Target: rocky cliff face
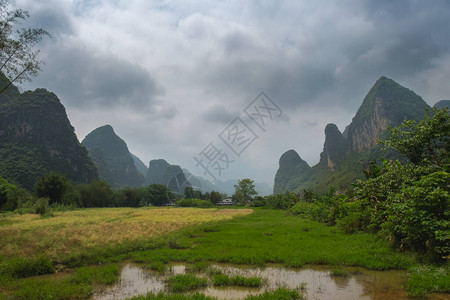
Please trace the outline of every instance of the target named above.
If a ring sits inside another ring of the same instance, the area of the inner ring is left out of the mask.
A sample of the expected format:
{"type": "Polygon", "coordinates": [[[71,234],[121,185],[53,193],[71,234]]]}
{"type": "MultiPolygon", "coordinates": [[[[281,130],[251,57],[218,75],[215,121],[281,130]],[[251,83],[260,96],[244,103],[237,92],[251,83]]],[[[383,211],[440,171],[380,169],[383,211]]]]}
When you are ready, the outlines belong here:
{"type": "Polygon", "coordinates": [[[320,160],[319,164],[326,165],[332,172],[337,165],[344,157],[346,153],[346,141],[336,125],[331,123],[326,126],[325,131],[325,140],[324,147],[323,151],[320,156],[320,160]]]}
{"type": "Polygon", "coordinates": [[[305,161],[301,159],[297,152],[294,150],[289,150],[282,155],[279,161],[279,168],[275,176],[274,185],[274,193],[281,193],[285,191],[289,191],[295,189],[296,185],[300,183],[302,178],[307,174],[310,169],[310,167],[305,161]]]}
{"type": "Polygon", "coordinates": [[[94,130],[86,136],[82,143],[89,151],[98,169],[100,178],[105,181],[113,187],[138,187],[143,186],[145,180],[143,175],[137,170],[132,157],[125,142],[120,137],[116,135],[113,129],[110,125],[105,125],[94,130]]]}
{"type": "Polygon", "coordinates": [[[138,171],[145,177],[146,173],[147,173],[148,169],[144,163],[143,163],[141,159],[140,159],[135,155],[131,153],[130,154],[133,159],[135,165],[138,171]]]}
{"type": "MultiPolygon", "coordinates": [[[[392,80],[381,76],[367,94],[351,123],[347,126],[342,135],[335,124],[328,124],[325,130],[325,140],[324,149],[320,157],[320,162],[316,165],[309,169],[305,167],[294,167],[299,164],[300,157],[292,150],[285,153],[280,159],[280,167],[275,177],[274,193],[279,193],[287,190],[299,192],[304,189],[311,189],[317,192],[322,192],[330,185],[344,190],[349,184],[362,175],[361,168],[359,164],[360,160],[373,160],[382,157],[389,159],[398,154],[392,152],[388,153],[382,152],[377,142],[385,133],[388,126],[397,126],[407,119],[420,120],[424,117],[426,110],[430,108],[419,95],[392,80]]],[[[436,104],[440,106],[448,104],[444,101],[436,104]]]]}
{"type": "Polygon", "coordinates": [[[146,175],[146,185],[155,184],[162,184],[167,186],[173,193],[183,194],[185,186],[191,186],[191,184],[186,177],[184,172],[179,165],[172,165],[163,159],[159,159],[150,161],[148,171],[146,175]]]}
{"type": "Polygon", "coordinates": [[[382,98],[377,98],[374,103],[373,108],[373,112],[370,117],[365,120],[357,126],[349,127],[349,136],[350,150],[354,152],[361,152],[365,150],[370,150],[376,143],[380,135],[387,127],[391,122],[386,113],[384,109],[383,100],[382,98]]]}
{"type": "Polygon", "coordinates": [[[423,118],[425,113],[425,109],[430,108],[423,99],[412,91],[400,85],[392,80],[382,76],[371,89],[365,98],[348,128],[347,141],[348,139],[348,152],[361,152],[373,148],[376,144],[381,135],[386,129],[388,125],[395,126],[401,124],[404,120],[409,119],[419,120],[423,118]]]}
{"type": "Polygon", "coordinates": [[[168,162],[163,159],[158,159],[154,160],[150,160],[149,165],[147,173],[145,177],[146,185],[155,184],[163,184],[163,175],[166,168],[170,166],[168,162]]]}
{"type": "MultiPolygon", "coordinates": [[[[63,174],[74,183],[86,183],[98,178],[97,171],[85,148],[79,142],[69,121],[64,107],[56,95],[44,89],[38,89],[20,94],[15,86],[11,86],[8,92],[0,95],[0,176],[31,191],[36,179],[48,172],[55,172],[63,174]]],[[[2,73],[0,77],[4,78],[2,73]]]]}
{"type": "Polygon", "coordinates": [[[168,187],[172,192],[180,194],[184,194],[184,190],[186,186],[191,186],[190,182],[187,180],[184,173],[179,165],[169,165],[165,170],[162,177],[163,182],[165,182],[168,187]]]}

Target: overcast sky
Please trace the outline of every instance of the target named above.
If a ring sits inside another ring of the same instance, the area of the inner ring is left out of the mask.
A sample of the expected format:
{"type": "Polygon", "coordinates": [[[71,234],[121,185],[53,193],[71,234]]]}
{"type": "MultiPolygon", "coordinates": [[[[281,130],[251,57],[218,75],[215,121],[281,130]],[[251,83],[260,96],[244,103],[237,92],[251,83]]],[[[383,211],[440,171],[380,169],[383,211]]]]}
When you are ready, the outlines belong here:
{"type": "Polygon", "coordinates": [[[247,177],[272,184],[281,154],[292,148],[311,165],[317,164],[323,146],[326,123],[335,123],[341,131],[348,125],[369,89],[380,76],[384,75],[413,90],[432,106],[438,100],[450,98],[450,1],[379,1],[344,1],[197,1],[99,0],[16,0],[16,6],[30,12],[29,25],[46,29],[54,36],[40,45],[42,59],[45,63],[40,74],[23,88],[31,89],[42,87],[56,93],[64,105],[80,141],[93,129],[106,124],[112,125],[116,133],[127,142],[129,149],[147,164],[152,159],[165,158],[169,163],[179,164],[198,176],[204,173],[193,157],[201,158],[210,143],[227,156],[230,163],[218,178],[223,179],[247,177]],[[267,105],[274,108],[272,118],[264,117],[264,127],[260,127],[244,113],[244,109],[263,91],[274,102],[266,101],[267,105]],[[241,138],[239,156],[222,140],[229,129],[243,128],[247,125],[247,136],[241,138]],[[239,124],[231,123],[238,117],[239,124]]]}

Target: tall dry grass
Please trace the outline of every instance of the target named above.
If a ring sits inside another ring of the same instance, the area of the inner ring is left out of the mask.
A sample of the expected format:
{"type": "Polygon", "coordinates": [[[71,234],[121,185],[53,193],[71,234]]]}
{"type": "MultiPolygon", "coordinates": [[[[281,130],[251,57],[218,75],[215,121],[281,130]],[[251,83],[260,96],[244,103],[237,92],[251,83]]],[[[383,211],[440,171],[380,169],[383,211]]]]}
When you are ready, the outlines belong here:
{"type": "Polygon", "coordinates": [[[218,209],[214,208],[208,209],[182,208],[100,208],[96,209],[86,209],[71,211],[55,212],[53,217],[43,218],[38,215],[30,214],[19,215],[11,214],[0,217],[0,256],[5,258],[34,256],[44,254],[54,258],[60,257],[79,250],[83,250],[101,246],[109,246],[122,242],[132,240],[145,240],[157,237],[167,233],[175,231],[184,227],[209,222],[230,219],[234,217],[250,214],[253,210],[247,209],[218,209]]]}

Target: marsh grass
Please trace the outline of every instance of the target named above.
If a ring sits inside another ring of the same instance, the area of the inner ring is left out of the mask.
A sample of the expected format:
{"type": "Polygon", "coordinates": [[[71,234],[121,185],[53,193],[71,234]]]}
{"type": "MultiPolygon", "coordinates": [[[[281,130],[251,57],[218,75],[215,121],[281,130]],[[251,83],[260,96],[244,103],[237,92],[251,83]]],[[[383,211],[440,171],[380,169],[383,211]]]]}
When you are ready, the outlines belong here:
{"type": "Polygon", "coordinates": [[[85,299],[92,295],[93,289],[91,286],[78,284],[67,280],[43,279],[28,278],[20,282],[20,287],[13,292],[14,298],[27,300],[32,299],[85,299]]]}
{"type": "Polygon", "coordinates": [[[72,273],[60,275],[53,275],[41,277],[31,277],[7,282],[4,286],[15,298],[22,299],[84,299],[89,297],[93,294],[94,286],[101,284],[107,285],[116,282],[120,273],[120,268],[116,265],[105,265],[101,266],[94,266],[78,268],[72,273]]]}
{"type": "Polygon", "coordinates": [[[305,299],[302,294],[295,290],[291,290],[286,288],[279,288],[274,291],[267,291],[259,295],[251,295],[247,297],[246,296],[246,300],[271,300],[275,299],[280,300],[298,300],[305,299]]]}
{"type": "Polygon", "coordinates": [[[217,275],[221,275],[223,274],[222,270],[219,269],[215,267],[210,267],[207,272],[208,276],[212,277],[217,275]]]}
{"type": "Polygon", "coordinates": [[[160,292],[159,294],[149,293],[145,296],[139,296],[128,299],[131,300],[213,300],[217,299],[213,297],[208,297],[203,294],[199,293],[189,294],[190,295],[176,294],[168,294],[160,292]]]}
{"type": "Polygon", "coordinates": [[[407,290],[409,295],[415,297],[421,297],[429,293],[439,292],[446,293],[450,293],[450,266],[441,266],[443,267],[421,265],[414,267],[409,270],[409,279],[407,285],[407,290]]]}
{"type": "Polygon", "coordinates": [[[231,276],[220,274],[213,276],[213,285],[216,286],[232,286],[253,287],[260,287],[262,284],[262,279],[258,277],[246,277],[237,275],[235,276],[231,276]]]}
{"type": "Polygon", "coordinates": [[[206,287],[207,285],[207,280],[206,278],[202,278],[189,274],[180,274],[172,276],[171,276],[167,279],[168,281],[168,288],[170,292],[174,292],[178,293],[195,290],[201,287],[206,287]]]}
{"type": "Polygon", "coordinates": [[[207,270],[210,266],[210,263],[208,262],[202,261],[198,261],[200,262],[196,262],[187,266],[186,267],[186,271],[189,272],[199,272],[207,270]]]}
{"type": "Polygon", "coordinates": [[[110,265],[97,266],[83,267],[76,269],[74,275],[70,278],[70,282],[78,284],[103,284],[108,285],[116,282],[120,274],[120,270],[119,266],[112,264],[108,264],[110,265]]]}
{"type": "Polygon", "coordinates": [[[165,272],[167,268],[165,264],[163,262],[159,261],[153,261],[155,262],[148,263],[144,265],[144,268],[150,269],[157,272],[161,273],[165,272]]]}

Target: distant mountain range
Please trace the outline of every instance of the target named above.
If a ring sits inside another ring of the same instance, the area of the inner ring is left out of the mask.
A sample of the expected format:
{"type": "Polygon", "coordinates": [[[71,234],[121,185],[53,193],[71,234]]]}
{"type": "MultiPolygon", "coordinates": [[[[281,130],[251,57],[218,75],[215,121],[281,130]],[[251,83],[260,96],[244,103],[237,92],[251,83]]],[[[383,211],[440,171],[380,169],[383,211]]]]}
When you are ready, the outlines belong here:
{"type": "MultiPolygon", "coordinates": [[[[173,165],[162,159],[151,160],[148,166],[129,151],[126,142],[118,136],[110,125],[104,125],[94,130],[79,142],[69,121],[64,107],[56,95],[44,89],[20,93],[16,86],[12,85],[0,95],[0,176],[31,191],[36,179],[48,172],[61,173],[74,183],[84,183],[100,179],[110,184],[113,188],[130,187],[140,187],[155,183],[167,185],[174,193],[183,194],[185,186],[191,186],[205,193],[215,190],[232,196],[237,180],[217,180],[214,184],[200,176],[195,176],[188,170],[177,165],[173,165]]],[[[322,192],[329,184],[343,190],[357,178],[362,176],[360,161],[365,162],[382,157],[389,158],[399,157],[395,152],[382,152],[376,141],[384,136],[387,126],[400,124],[405,119],[421,120],[428,106],[421,97],[410,90],[385,77],[381,77],[370,90],[352,121],[345,129],[343,133],[333,124],[328,124],[325,129],[325,140],[319,163],[311,167],[293,150],[286,151],[279,160],[279,168],[275,176],[273,192],[295,191],[299,192],[306,188],[322,192]]],[[[272,188],[264,183],[255,183],[256,189],[260,195],[272,194],[272,188]]],[[[449,106],[450,100],[441,100],[435,106],[439,108],[449,106]]],[[[6,77],[0,73],[0,83],[7,82],[6,77]]]]}
{"type": "MultiPolygon", "coordinates": [[[[105,125],[94,130],[86,136],[82,143],[87,148],[98,171],[100,179],[106,182],[112,187],[117,188],[128,186],[135,187],[146,186],[152,184],[162,184],[167,186],[175,194],[183,194],[185,187],[190,186],[205,193],[207,192],[216,191],[230,195],[234,194],[234,185],[237,184],[237,180],[219,181],[214,184],[200,176],[195,176],[186,169],[182,169],[179,165],[173,165],[162,159],[155,159],[150,161],[148,167],[136,156],[129,152],[126,142],[118,136],[110,125],[105,125]]],[[[271,193],[271,187],[266,184],[255,183],[256,187],[260,195],[266,195],[271,193]]]]}
{"type": "MultiPolygon", "coordinates": [[[[386,136],[386,127],[400,125],[405,119],[421,120],[430,106],[419,96],[412,91],[402,86],[390,79],[383,76],[376,81],[366,96],[352,121],[345,129],[342,134],[335,124],[328,124],[325,129],[325,140],[319,163],[311,167],[302,159],[295,150],[290,150],[284,153],[279,160],[279,167],[274,180],[274,193],[281,193],[287,191],[301,192],[305,189],[323,193],[329,185],[345,191],[353,181],[363,176],[361,161],[365,163],[381,158],[392,159],[401,157],[394,151],[383,151],[376,141],[386,136]]],[[[436,107],[441,108],[449,105],[450,100],[443,100],[436,103],[436,107]]]]}

